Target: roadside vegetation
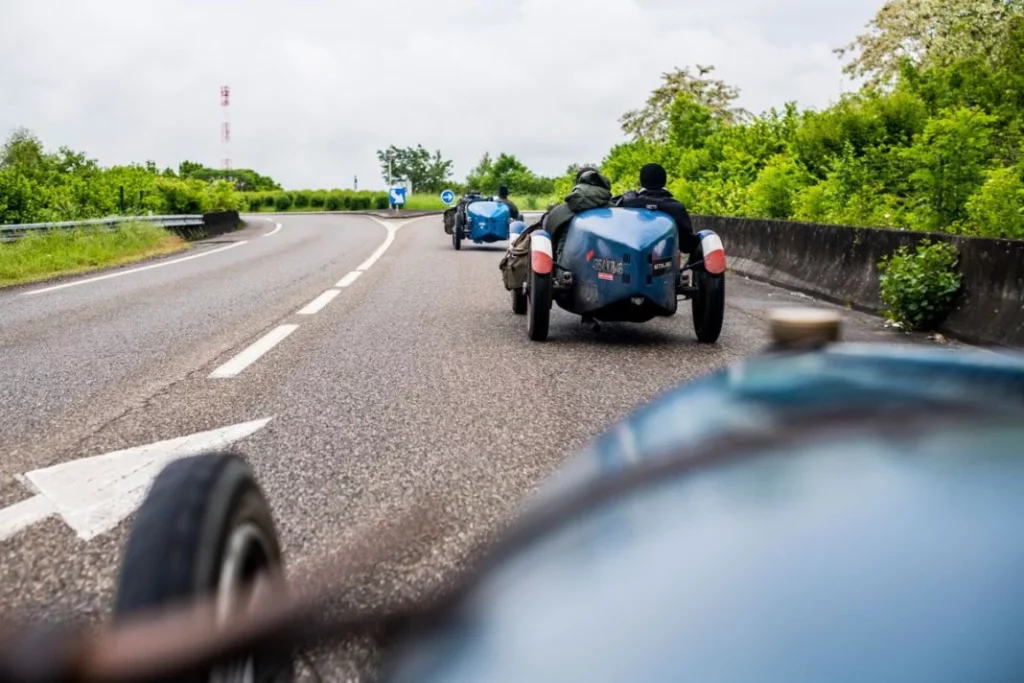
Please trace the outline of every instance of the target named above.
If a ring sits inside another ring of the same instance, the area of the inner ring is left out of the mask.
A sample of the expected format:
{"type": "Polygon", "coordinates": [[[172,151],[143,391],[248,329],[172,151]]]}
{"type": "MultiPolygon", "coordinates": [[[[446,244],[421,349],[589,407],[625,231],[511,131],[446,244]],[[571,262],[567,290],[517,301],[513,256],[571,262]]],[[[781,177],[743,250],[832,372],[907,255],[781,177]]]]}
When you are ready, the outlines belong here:
{"type": "Polygon", "coordinates": [[[662,83],[641,108],[624,113],[620,123],[629,140],[612,148],[601,166],[619,191],[633,185],[642,164],[658,160],[669,172],[672,190],[694,213],[898,228],[1024,240],[1024,2],[1020,0],[894,0],[886,4],[862,35],[838,51],[848,75],[865,80],[862,88],[821,111],[801,110],[795,102],[754,116],[735,105],[740,91],[713,76],[713,66],[677,69],[663,75],[662,83]]]}
{"type": "Polygon", "coordinates": [[[902,246],[893,254],[884,258],[878,265],[880,275],[880,295],[883,305],[883,313],[891,322],[908,331],[934,329],[947,315],[962,284],[962,276],[956,271],[959,255],[954,245],[944,242],[931,243],[929,239],[923,239],[913,252],[902,246]]]}
{"type": "Polygon", "coordinates": [[[121,224],[115,231],[107,232],[93,229],[41,231],[8,243],[0,243],[0,287],[43,280],[62,275],[76,274],[107,267],[120,265],[153,256],[172,253],[188,248],[185,240],[159,226],[141,222],[121,224]]]}
{"type": "MultiPolygon", "coordinates": [[[[349,190],[314,190],[310,191],[290,191],[259,193],[251,193],[246,196],[246,210],[253,213],[264,212],[345,211],[384,210],[389,208],[388,192],[356,192],[349,190]]],[[[403,211],[441,211],[449,207],[440,199],[440,193],[434,194],[417,193],[407,197],[403,211]]],[[[552,194],[547,196],[510,194],[510,199],[522,210],[542,210],[560,201],[561,197],[552,194]]],[[[459,193],[465,190],[460,186],[459,193]]]]}
{"type": "Polygon", "coordinates": [[[227,179],[226,172],[207,168],[192,162],[183,162],[177,171],[169,168],[160,171],[153,162],[124,166],[102,167],[83,153],[62,147],[55,152],[47,152],[39,139],[26,129],[13,131],[0,150],[0,224],[82,220],[122,214],[143,215],[195,214],[223,210],[240,210],[243,205],[241,188],[274,189],[279,187],[273,181],[248,170],[231,171],[233,180],[227,179]]]}

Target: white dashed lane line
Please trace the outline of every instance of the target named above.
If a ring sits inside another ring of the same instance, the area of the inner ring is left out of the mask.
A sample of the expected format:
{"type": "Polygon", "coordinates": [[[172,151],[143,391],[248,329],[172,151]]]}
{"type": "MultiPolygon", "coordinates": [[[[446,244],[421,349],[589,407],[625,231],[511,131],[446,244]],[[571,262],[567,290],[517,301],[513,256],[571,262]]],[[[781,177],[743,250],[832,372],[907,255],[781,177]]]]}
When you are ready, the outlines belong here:
{"type": "Polygon", "coordinates": [[[334,286],[341,288],[345,288],[349,286],[355,282],[362,273],[363,271],[358,270],[349,273],[334,286]]]}
{"type": "Polygon", "coordinates": [[[317,313],[322,309],[332,300],[341,293],[341,289],[329,289],[323,293],[298,312],[299,315],[311,315],[317,313]]]}
{"type": "Polygon", "coordinates": [[[299,327],[295,324],[279,326],[251,345],[229,361],[215,370],[208,377],[212,379],[221,378],[228,378],[236,376],[261,357],[272,349],[299,327]]]}
{"type": "MultiPolygon", "coordinates": [[[[369,217],[387,230],[386,238],[376,250],[355,270],[347,274],[332,288],[325,291],[297,312],[298,315],[309,316],[319,312],[341,293],[341,289],[351,286],[360,276],[377,262],[394,242],[397,231],[405,225],[419,219],[414,219],[398,222],[387,222],[373,217],[369,217]]],[[[282,341],[299,327],[295,324],[287,324],[279,326],[244,350],[229,361],[212,372],[208,377],[214,379],[231,378],[235,377],[282,341]]],[[[277,223],[275,229],[263,236],[268,237],[279,231],[283,225],[277,223]]]]}

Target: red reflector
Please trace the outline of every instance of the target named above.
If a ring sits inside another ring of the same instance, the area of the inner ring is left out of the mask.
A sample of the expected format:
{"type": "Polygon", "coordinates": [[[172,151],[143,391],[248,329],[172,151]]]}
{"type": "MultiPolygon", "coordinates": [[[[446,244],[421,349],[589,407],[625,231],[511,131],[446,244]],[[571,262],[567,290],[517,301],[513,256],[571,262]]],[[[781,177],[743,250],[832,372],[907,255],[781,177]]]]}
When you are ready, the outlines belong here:
{"type": "Polygon", "coordinates": [[[531,252],[531,268],[534,273],[543,275],[550,274],[553,269],[553,258],[547,254],[540,251],[535,250],[531,252]]]}
{"type": "Polygon", "coordinates": [[[706,271],[712,274],[720,274],[725,272],[726,268],[726,262],[724,250],[716,250],[704,255],[704,266],[706,271]]]}

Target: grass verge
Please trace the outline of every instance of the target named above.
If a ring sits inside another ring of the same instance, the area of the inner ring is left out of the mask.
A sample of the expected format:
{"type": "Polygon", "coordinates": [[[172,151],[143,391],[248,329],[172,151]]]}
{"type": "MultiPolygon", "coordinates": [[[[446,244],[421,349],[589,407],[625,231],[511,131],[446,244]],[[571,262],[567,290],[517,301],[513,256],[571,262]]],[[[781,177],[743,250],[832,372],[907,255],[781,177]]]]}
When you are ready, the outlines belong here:
{"type": "Polygon", "coordinates": [[[77,274],[124,264],[154,256],[177,252],[187,248],[186,241],[161,227],[146,223],[131,223],[120,226],[112,233],[93,230],[49,231],[29,235],[12,243],[0,243],[0,288],[44,280],[59,276],[77,274]]]}

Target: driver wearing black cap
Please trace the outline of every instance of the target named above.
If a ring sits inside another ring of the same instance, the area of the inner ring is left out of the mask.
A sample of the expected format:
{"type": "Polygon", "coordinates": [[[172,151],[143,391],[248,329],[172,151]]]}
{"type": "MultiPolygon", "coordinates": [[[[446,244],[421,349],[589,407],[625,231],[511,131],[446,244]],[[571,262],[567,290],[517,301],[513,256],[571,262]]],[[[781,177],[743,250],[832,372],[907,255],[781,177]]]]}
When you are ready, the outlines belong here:
{"type": "Polygon", "coordinates": [[[510,215],[513,220],[518,220],[520,217],[520,213],[517,207],[509,198],[509,191],[508,187],[504,185],[500,185],[498,188],[498,201],[507,205],[510,210],[510,215]]]}
{"type": "Polygon", "coordinates": [[[698,245],[689,215],[682,203],[677,200],[665,186],[667,182],[667,173],[660,164],[650,163],[642,167],[640,174],[640,184],[642,189],[638,192],[629,191],[615,199],[615,205],[627,208],[643,208],[663,212],[672,218],[677,228],[679,249],[682,253],[693,254],[698,245]]]}

